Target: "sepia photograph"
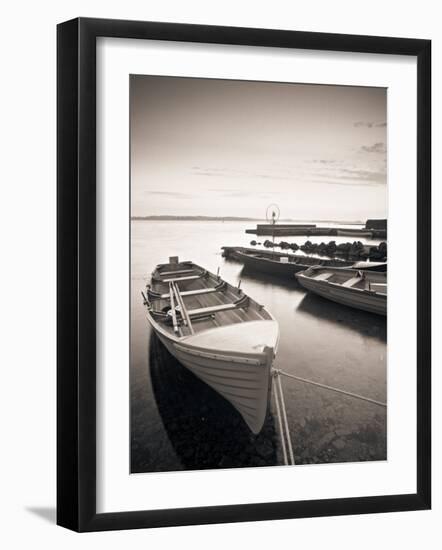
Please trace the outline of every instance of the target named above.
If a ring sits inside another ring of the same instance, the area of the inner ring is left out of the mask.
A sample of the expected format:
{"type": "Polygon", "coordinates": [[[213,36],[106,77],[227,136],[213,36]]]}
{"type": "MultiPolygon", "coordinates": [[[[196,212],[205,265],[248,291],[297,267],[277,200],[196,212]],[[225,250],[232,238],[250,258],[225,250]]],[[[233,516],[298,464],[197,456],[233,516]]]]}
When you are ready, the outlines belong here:
{"type": "Polygon", "coordinates": [[[387,155],[387,88],[158,76],[130,75],[130,473],[287,466],[319,467],[323,464],[387,460],[387,155]]]}

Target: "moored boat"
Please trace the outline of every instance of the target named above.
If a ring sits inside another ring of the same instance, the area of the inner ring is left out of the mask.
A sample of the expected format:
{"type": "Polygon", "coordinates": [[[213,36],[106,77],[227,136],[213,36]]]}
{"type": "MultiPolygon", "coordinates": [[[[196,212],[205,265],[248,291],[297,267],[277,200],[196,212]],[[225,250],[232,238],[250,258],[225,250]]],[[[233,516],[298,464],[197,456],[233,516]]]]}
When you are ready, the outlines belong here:
{"type": "Polygon", "coordinates": [[[343,236],[364,237],[369,238],[373,237],[373,233],[371,230],[361,229],[337,229],[337,236],[343,236]]]}
{"type": "Polygon", "coordinates": [[[279,337],[278,323],[266,309],[244,293],[240,288],[231,285],[191,261],[181,262],[173,256],[167,264],[159,264],[154,271],[144,299],[150,324],[160,340],[174,357],[198,377],[218,392],[235,407],[254,434],[259,433],[264,423],[268,407],[271,380],[270,371],[276,353],[279,337]]]}
{"type": "MultiPolygon", "coordinates": [[[[355,262],[338,259],[323,259],[316,257],[304,256],[279,252],[238,247],[223,247],[224,255],[241,262],[248,268],[271,275],[276,275],[292,279],[294,274],[307,269],[312,266],[337,267],[352,267],[355,262]]],[[[373,268],[378,264],[373,263],[373,268]]]]}
{"type": "Polygon", "coordinates": [[[335,302],[352,307],[381,315],[387,315],[387,273],[374,271],[338,268],[311,267],[305,271],[295,274],[299,284],[308,290],[335,302]]]}

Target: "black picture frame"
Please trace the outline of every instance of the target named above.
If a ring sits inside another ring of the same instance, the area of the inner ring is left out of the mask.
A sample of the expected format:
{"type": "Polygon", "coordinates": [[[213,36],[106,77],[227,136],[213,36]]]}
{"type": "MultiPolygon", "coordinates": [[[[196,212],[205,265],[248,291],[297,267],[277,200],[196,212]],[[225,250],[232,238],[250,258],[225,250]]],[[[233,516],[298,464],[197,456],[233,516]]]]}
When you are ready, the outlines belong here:
{"type": "Polygon", "coordinates": [[[431,384],[430,351],[431,295],[431,206],[431,40],[331,34],[277,30],[99,19],[79,18],[57,25],[57,58],[57,179],[58,183],[57,212],[57,416],[57,524],[76,531],[91,531],[249,521],[430,509],[431,504],[431,384]],[[97,37],[109,37],[318,50],[403,55],[417,57],[417,278],[417,493],[368,497],[234,505],[110,513],[96,513],[96,241],[96,41],[97,37]]]}

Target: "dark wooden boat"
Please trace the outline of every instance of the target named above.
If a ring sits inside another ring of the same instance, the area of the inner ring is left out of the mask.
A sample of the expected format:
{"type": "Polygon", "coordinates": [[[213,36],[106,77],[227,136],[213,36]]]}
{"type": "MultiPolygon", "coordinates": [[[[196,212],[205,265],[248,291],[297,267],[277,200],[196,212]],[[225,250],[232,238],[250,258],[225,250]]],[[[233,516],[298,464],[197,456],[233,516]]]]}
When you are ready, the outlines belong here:
{"type": "Polygon", "coordinates": [[[362,229],[343,229],[345,228],[339,229],[338,227],[337,231],[337,235],[340,236],[346,236],[357,237],[364,238],[362,237],[372,238],[374,233],[370,230],[362,229]]]}
{"type": "Polygon", "coordinates": [[[335,302],[355,308],[382,315],[387,315],[387,273],[352,269],[312,267],[305,271],[295,274],[299,284],[308,290],[335,302]]]}
{"type": "Polygon", "coordinates": [[[334,267],[350,267],[355,262],[338,259],[324,259],[279,252],[238,247],[223,247],[225,257],[234,259],[243,263],[247,268],[269,274],[292,279],[295,273],[306,270],[308,268],[316,265],[334,267]]]}
{"type": "Polygon", "coordinates": [[[387,271],[387,262],[370,262],[366,261],[354,262],[354,260],[334,259],[324,259],[317,257],[297,255],[289,253],[278,252],[273,250],[259,250],[251,248],[241,247],[223,247],[223,256],[239,261],[252,270],[268,274],[292,279],[294,274],[305,270],[313,266],[345,268],[353,268],[374,271],[387,271]]]}

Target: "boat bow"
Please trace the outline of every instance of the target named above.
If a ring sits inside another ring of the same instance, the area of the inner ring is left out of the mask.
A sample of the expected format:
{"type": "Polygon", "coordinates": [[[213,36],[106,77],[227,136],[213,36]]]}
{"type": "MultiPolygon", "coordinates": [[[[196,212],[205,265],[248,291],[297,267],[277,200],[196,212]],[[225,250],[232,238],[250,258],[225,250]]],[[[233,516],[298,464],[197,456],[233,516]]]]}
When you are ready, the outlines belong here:
{"type": "Polygon", "coordinates": [[[279,332],[278,323],[274,320],[261,320],[215,328],[183,338],[174,343],[175,353],[181,362],[197,376],[228,400],[239,412],[253,433],[257,434],[261,430],[265,420],[267,410],[271,380],[270,371],[279,340],[279,332]]]}

